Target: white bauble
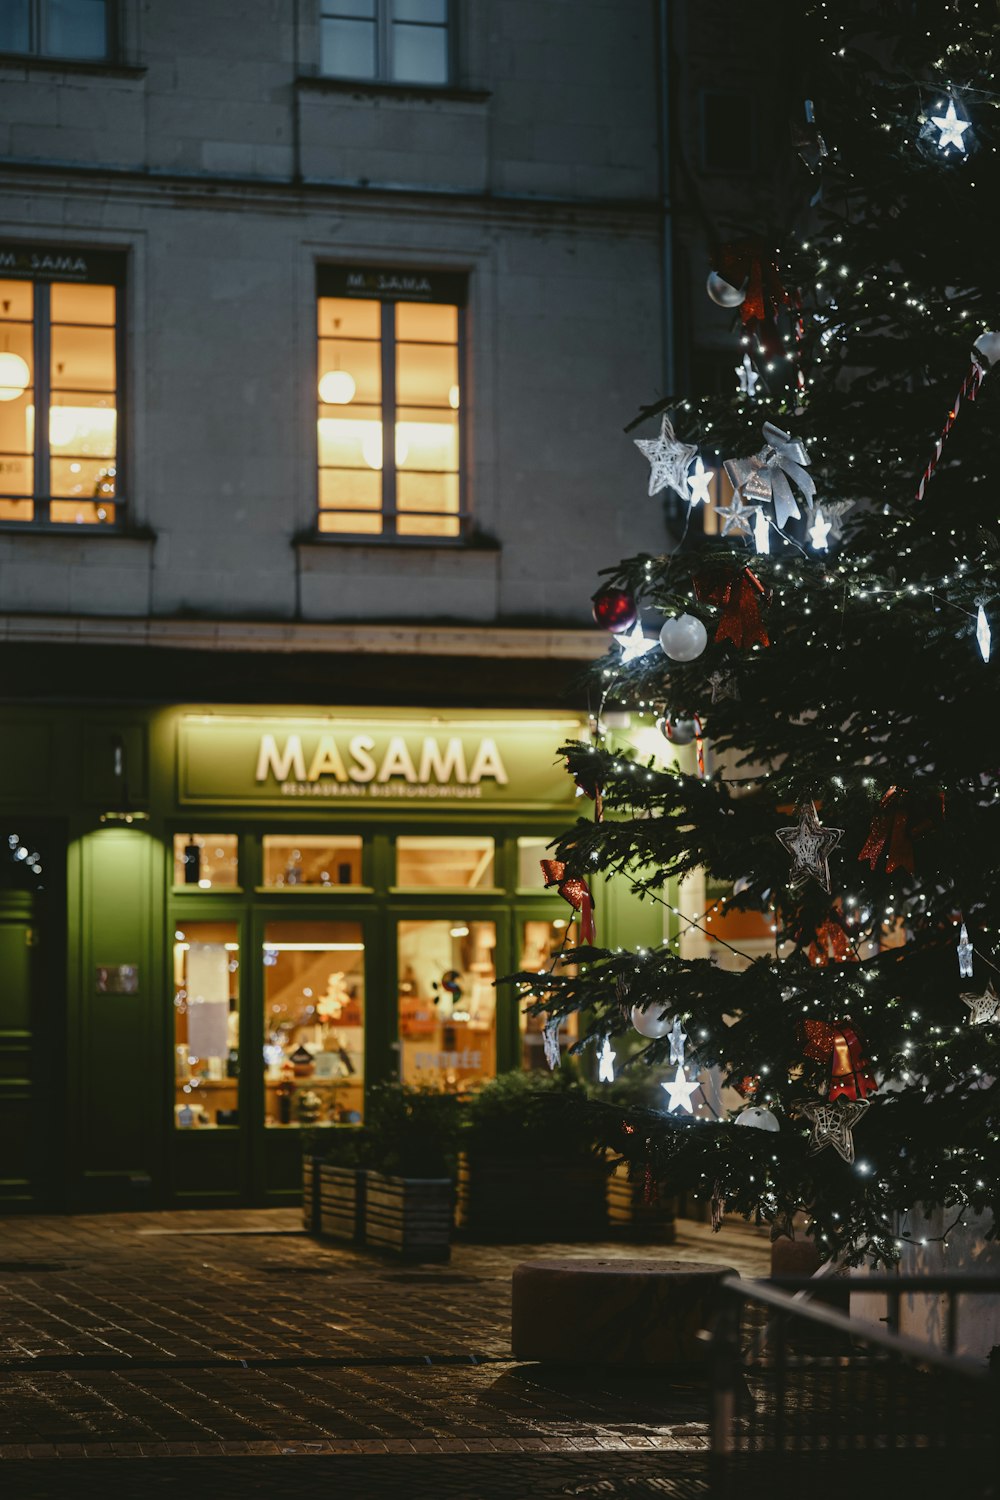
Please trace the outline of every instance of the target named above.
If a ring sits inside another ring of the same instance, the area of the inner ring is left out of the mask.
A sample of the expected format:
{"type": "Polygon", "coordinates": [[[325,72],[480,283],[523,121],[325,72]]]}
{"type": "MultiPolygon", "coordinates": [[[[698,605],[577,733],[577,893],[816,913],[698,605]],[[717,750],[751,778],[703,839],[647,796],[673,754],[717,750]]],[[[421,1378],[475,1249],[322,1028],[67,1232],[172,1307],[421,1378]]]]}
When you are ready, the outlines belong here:
{"type": "Polygon", "coordinates": [[[700,656],[707,644],[707,632],[705,626],[696,616],[684,614],[676,618],[667,620],[661,629],[659,638],[661,646],[665,654],[672,659],[681,662],[689,662],[700,656]]]}
{"type": "Polygon", "coordinates": [[[659,1039],[667,1035],[673,1023],[666,1017],[660,1014],[662,1007],[653,1002],[647,1007],[633,1006],[631,1012],[631,1019],[633,1027],[643,1036],[649,1039],[659,1039]]]}
{"type": "Polygon", "coordinates": [[[780,1129],[776,1116],[768,1109],[755,1106],[751,1106],[744,1109],[736,1118],[734,1122],[737,1125],[774,1132],[780,1129]]]}
{"type": "Polygon", "coordinates": [[[985,331],[974,341],[973,349],[987,369],[991,369],[1000,359],[1000,333],[985,331]]]}
{"type": "Polygon", "coordinates": [[[722,307],[733,308],[741,305],[745,298],[747,287],[746,281],[741,289],[736,288],[716,272],[712,270],[707,279],[706,288],[708,295],[713,302],[722,307]]]}

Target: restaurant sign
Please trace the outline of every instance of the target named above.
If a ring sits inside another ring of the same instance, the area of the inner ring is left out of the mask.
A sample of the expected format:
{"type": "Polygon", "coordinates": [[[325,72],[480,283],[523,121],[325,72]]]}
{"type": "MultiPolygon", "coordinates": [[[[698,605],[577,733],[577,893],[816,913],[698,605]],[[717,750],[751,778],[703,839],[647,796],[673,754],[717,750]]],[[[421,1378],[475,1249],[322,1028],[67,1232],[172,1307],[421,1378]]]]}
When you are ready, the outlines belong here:
{"type": "Polygon", "coordinates": [[[541,721],[534,719],[419,721],[340,719],[277,720],[218,716],[185,717],[179,725],[179,801],[184,804],[305,803],[475,804],[484,807],[551,805],[571,801],[573,784],[555,755],[561,742],[580,734],[579,722],[568,719],[541,721]]]}

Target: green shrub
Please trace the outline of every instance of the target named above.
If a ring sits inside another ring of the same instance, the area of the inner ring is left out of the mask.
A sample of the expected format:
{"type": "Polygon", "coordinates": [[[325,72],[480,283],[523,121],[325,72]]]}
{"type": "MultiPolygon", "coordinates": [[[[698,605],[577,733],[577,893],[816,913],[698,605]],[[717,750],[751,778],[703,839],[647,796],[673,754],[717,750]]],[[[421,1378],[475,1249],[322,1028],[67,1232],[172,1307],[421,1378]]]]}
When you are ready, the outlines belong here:
{"type": "Polygon", "coordinates": [[[571,1067],[565,1066],[550,1074],[514,1071],[500,1075],[472,1095],[465,1106],[466,1118],[461,1145],[471,1158],[499,1157],[523,1160],[541,1157],[575,1160],[598,1151],[587,1107],[587,1092],[571,1067]]]}
{"type": "Polygon", "coordinates": [[[365,1129],[370,1141],[369,1166],[388,1175],[410,1177],[437,1178],[455,1176],[460,1122],[461,1101],[454,1095],[430,1089],[408,1088],[398,1084],[381,1084],[370,1092],[365,1129]]]}

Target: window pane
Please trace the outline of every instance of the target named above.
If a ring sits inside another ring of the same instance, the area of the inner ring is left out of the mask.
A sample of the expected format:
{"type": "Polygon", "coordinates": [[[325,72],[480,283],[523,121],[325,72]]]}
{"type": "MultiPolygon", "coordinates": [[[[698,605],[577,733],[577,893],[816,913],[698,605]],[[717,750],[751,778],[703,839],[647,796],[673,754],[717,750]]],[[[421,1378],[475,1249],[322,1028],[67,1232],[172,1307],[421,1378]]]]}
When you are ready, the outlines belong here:
{"type": "Polygon", "coordinates": [[[382,504],[381,479],[379,473],[363,472],[358,470],[325,468],[320,470],[319,483],[319,496],[321,508],[380,512],[382,504]]]}
{"type": "Polygon", "coordinates": [[[458,308],[448,305],[401,302],[395,306],[395,330],[397,339],[401,342],[407,341],[456,344],[458,337],[458,308]]]}
{"type": "Polygon", "coordinates": [[[8,280],[0,280],[0,321],[6,322],[10,320],[31,322],[33,315],[33,285],[30,281],[8,280]]]}
{"type": "Polygon", "coordinates": [[[4,0],[0,7],[0,51],[24,53],[30,51],[30,21],[29,10],[30,0],[4,0]]]}
{"type": "Polygon", "coordinates": [[[175,1038],[175,1125],[179,1128],[226,1126],[238,1124],[239,1020],[239,953],[236,923],[185,922],[174,932],[175,1038]]]}
{"type": "Polygon", "coordinates": [[[113,331],[69,325],[53,325],[51,336],[52,388],[62,390],[96,390],[113,391],[115,387],[115,340],[113,331]]]}
{"type": "Polygon", "coordinates": [[[397,23],[392,26],[392,77],[394,81],[436,85],[448,83],[447,31],[443,28],[397,23]]]}
{"type": "Polygon", "coordinates": [[[268,922],[263,945],[265,1123],[270,1127],[360,1122],[363,1110],[364,1053],[364,945],[360,922],[268,922]]]}
{"type": "Polygon", "coordinates": [[[53,323],[64,323],[109,326],[114,326],[116,314],[116,290],[113,286],[67,283],[54,283],[51,288],[51,314],[53,323]]]}
{"type": "Polygon", "coordinates": [[[376,78],[376,25],[370,21],[323,19],[321,23],[321,73],[328,76],[362,79],[376,78]]]}
{"type": "Polygon", "coordinates": [[[401,1074],[403,1083],[460,1091],[495,1076],[496,996],[494,987],[496,932],[495,922],[458,919],[399,921],[398,930],[399,1020],[401,1074]]]}
{"type": "Polygon", "coordinates": [[[44,7],[45,17],[44,50],[48,55],[71,58],[98,59],[107,56],[107,33],[105,0],[46,0],[44,7]]]}
{"type": "MultiPolygon", "coordinates": [[[[396,845],[397,860],[396,883],[399,887],[415,888],[438,887],[471,889],[488,888],[494,886],[494,841],[492,837],[478,836],[463,837],[399,836],[396,845]]],[[[460,741],[453,741],[449,747],[460,748],[460,741]]],[[[447,759],[448,749],[442,753],[447,759]]]]}
{"type": "Polygon", "coordinates": [[[113,524],[116,512],[115,506],[106,502],[66,501],[53,499],[50,504],[49,513],[51,521],[63,524],[113,524]]]}
{"type": "Polygon", "coordinates": [[[383,520],[381,514],[371,515],[329,511],[323,511],[319,517],[319,532],[324,533],[334,533],[348,535],[381,535],[383,530],[383,520]]]}
{"type": "MultiPolygon", "coordinates": [[[[0,521],[24,522],[34,520],[34,506],[31,500],[16,500],[0,499],[0,521]]],[[[28,489],[32,488],[29,481],[28,489]]]]}
{"type": "Polygon", "coordinates": [[[319,399],[327,405],[342,406],[355,402],[362,404],[380,404],[382,397],[381,384],[380,343],[337,339],[321,338],[319,342],[318,381],[319,399]]]}
{"type": "MultiPolygon", "coordinates": [[[[579,942],[578,924],[575,918],[559,918],[553,921],[542,919],[530,919],[522,922],[519,970],[541,972],[549,970],[554,957],[562,950],[577,946],[579,942]]],[[[544,1051],[543,1031],[547,1017],[543,1014],[529,1015],[523,1005],[520,1014],[522,1067],[528,1070],[548,1071],[544,1051]]],[[[560,1040],[564,1048],[577,1040],[579,1035],[579,1014],[575,1012],[560,1023],[560,1040]]],[[[576,966],[556,963],[556,972],[565,975],[576,974],[576,966]]],[[[532,1001],[540,997],[531,995],[532,1001]]]]}
{"type": "MultiPolygon", "coordinates": [[[[31,455],[33,448],[34,416],[33,393],[29,386],[22,394],[10,399],[9,388],[0,390],[0,455],[31,455]]],[[[10,472],[0,466],[0,488],[9,489],[10,472]]],[[[0,379],[4,373],[3,358],[0,354],[0,379]]]]}
{"type": "Polygon", "coordinates": [[[173,881],[175,885],[199,889],[234,888],[238,886],[238,837],[231,834],[192,833],[175,835],[173,843],[174,865],[173,881]]]}
{"type": "Polygon", "coordinates": [[[116,450],[116,426],[117,414],[110,396],[76,393],[59,395],[52,403],[49,414],[49,438],[52,457],[98,456],[114,460],[116,450]]]}
{"type": "Polygon", "coordinates": [[[33,378],[32,328],[30,323],[0,320],[0,405],[16,401],[31,389],[33,378]]]}
{"type": "Polygon", "coordinates": [[[379,407],[352,407],[351,417],[339,415],[342,409],[334,406],[321,406],[318,422],[319,461],[322,466],[379,470],[382,466],[382,432],[381,411],[379,407]]]}
{"type": "Polygon", "coordinates": [[[396,353],[397,402],[401,405],[440,407],[456,409],[458,404],[458,351],[454,345],[439,344],[435,345],[398,343],[396,353]]]}
{"type": "Polygon", "coordinates": [[[345,17],[352,18],[374,18],[376,13],[375,6],[377,0],[323,0],[322,9],[323,16],[345,17]]]}
{"type": "Polygon", "coordinates": [[[374,300],[321,297],[318,301],[318,332],[320,336],[335,336],[353,339],[379,339],[381,330],[381,304],[374,300]]]}
{"type": "Polygon", "coordinates": [[[397,534],[401,536],[426,536],[444,538],[458,538],[461,530],[460,523],[457,518],[440,517],[435,515],[405,514],[397,518],[397,534]]]}
{"type": "Polygon", "coordinates": [[[430,474],[401,472],[397,478],[397,507],[400,512],[422,513],[426,518],[428,513],[439,516],[457,516],[459,509],[459,483],[457,474],[430,474]]]}
{"type": "MultiPolygon", "coordinates": [[[[550,846],[550,837],[520,837],[517,842],[518,846],[518,889],[546,890],[541,869],[541,860],[554,857],[554,851],[550,846]]],[[[555,894],[554,888],[550,888],[552,894],[555,894]]]]}
{"type": "Polygon", "coordinates": [[[398,409],[396,431],[396,463],[399,468],[458,472],[458,422],[457,413],[445,411],[430,413],[417,408],[402,408],[398,409]]]}
{"type": "Polygon", "coordinates": [[[346,835],[265,835],[263,840],[264,854],[264,885],[270,887],[295,887],[316,888],[340,886],[360,886],[362,882],[362,840],[360,836],[346,835]]]}
{"type": "Polygon", "coordinates": [[[448,0],[392,0],[393,19],[397,21],[412,21],[444,25],[447,21],[447,10],[448,0]]]}

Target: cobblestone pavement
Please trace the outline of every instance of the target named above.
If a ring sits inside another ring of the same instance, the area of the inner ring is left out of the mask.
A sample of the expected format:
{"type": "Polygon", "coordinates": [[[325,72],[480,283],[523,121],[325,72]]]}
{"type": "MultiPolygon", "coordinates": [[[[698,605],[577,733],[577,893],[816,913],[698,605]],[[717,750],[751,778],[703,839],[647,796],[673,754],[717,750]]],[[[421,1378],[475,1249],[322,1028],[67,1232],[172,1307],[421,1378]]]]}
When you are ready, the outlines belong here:
{"type": "MultiPolygon", "coordinates": [[[[379,1496],[406,1492],[439,1496],[692,1495],[705,1493],[706,1408],[704,1387],[696,1382],[596,1369],[556,1370],[513,1363],[508,1349],[512,1266],[535,1255],[649,1255],[648,1246],[456,1246],[449,1266],[412,1267],[306,1238],[290,1210],[19,1218],[4,1220],[0,1235],[0,1482],[13,1500],[19,1497],[158,1494],[379,1496]]],[[[751,1276],[767,1272],[768,1240],[740,1224],[714,1238],[701,1226],[687,1225],[665,1257],[726,1263],[751,1276]]]]}

